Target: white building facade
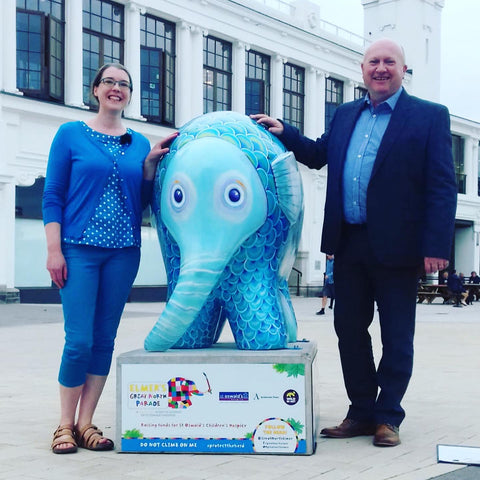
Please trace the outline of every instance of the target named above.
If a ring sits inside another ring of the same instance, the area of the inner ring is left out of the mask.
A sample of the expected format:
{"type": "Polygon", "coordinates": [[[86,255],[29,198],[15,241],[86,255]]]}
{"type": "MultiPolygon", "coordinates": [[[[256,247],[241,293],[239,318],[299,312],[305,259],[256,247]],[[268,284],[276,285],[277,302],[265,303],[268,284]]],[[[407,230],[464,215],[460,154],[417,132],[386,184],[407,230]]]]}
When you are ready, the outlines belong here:
{"type": "MultiPolygon", "coordinates": [[[[337,105],[364,95],[360,65],[366,41],[388,35],[403,44],[413,66],[404,83],[409,93],[438,101],[440,26],[443,1],[423,0],[361,0],[365,10],[365,39],[322,20],[318,6],[307,1],[265,0],[2,0],[2,16],[0,20],[0,140],[3,147],[0,162],[0,301],[56,301],[58,297],[45,268],[46,249],[41,212],[41,197],[50,144],[59,126],[66,121],[87,120],[96,112],[87,92],[94,73],[103,63],[118,61],[126,65],[132,75],[134,88],[133,98],[124,117],[127,126],[144,134],[153,144],[192,118],[213,110],[233,110],[243,113],[265,112],[294,124],[310,137],[317,137],[324,131],[337,105]],[[409,19],[418,19],[414,27],[406,22],[406,7],[409,19]],[[422,15],[412,15],[414,8],[422,15]]],[[[466,119],[451,116],[459,194],[455,243],[452,260],[457,270],[467,273],[480,269],[479,124],[466,119]]],[[[297,260],[291,280],[301,294],[315,294],[322,282],[326,258],[319,250],[327,170],[313,171],[301,166],[305,195],[305,221],[297,260]]],[[[164,299],[166,277],[156,233],[146,217],[142,229],[142,260],[132,299],[164,299]]]]}

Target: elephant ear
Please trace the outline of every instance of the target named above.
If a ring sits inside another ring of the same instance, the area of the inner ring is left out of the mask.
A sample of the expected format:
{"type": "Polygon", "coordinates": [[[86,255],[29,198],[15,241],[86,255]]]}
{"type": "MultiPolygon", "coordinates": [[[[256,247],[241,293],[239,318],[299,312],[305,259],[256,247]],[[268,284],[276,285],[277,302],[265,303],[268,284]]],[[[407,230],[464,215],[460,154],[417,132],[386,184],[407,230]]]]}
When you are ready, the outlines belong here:
{"type": "Polygon", "coordinates": [[[154,187],[154,192],[152,204],[153,215],[152,216],[152,225],[156,228],[164,262],[167,277],[168,287],[167,298],[170,297],[177,283],[180,269],[180,251],[177,243],[170,234],[162,220],[161,215],[161,197],[163,182],[166,170],[166,163],[165,160],[157,170],[154,187]]]}
{"type": "Polygon", "coordinates": [[[273,174],[277,191],[278,202],[281,209],[290,223],[290,227],[283,251],[280,255],[281,259],[278,272],[279,280],[279,291],[282,311],[287,331],[288,341],[292,342],[296,341],[297,325],[294,311],[289,296],[287,280],[296,258],[297,249],[299,244],[303,221],[303,190],[301,178],[293,152],[286,152],[279,155],[272,163],[273,174]]]}
{"type": "Polygon", "coordinates": [[[284,152],[276,157],[271,164],[275,183],[277,190],[277,195],[280,208],[284,213],[291,224],[295,224],[298,220],[303,210],[303,193],[301,177],[298,169],[296,160],[293,152],[284,152]]]}

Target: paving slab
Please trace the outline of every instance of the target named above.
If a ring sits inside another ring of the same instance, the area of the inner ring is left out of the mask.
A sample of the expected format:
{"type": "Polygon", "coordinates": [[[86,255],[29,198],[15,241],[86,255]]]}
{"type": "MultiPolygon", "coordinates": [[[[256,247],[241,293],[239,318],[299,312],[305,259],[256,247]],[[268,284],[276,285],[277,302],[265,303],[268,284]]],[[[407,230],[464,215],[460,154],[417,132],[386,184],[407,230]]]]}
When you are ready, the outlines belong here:
{"type": "MultiPolygon", "coordinates": [[[[480,356],[480,301],[470,306],[459,309],[440,304],[418,305],[414,374],[404,401],[407,416],[400,430],[402,444],[394,448],[381,449],[373,446],[371,438],[335,439],[318,438],[314,455],[301,457],[270,455],[125,454],[114,452],[94,452],[82,450],[73,455],[53,455],[50,450],[51,437],[58,423],[58,394],[57,373],[63,342],[62,312],[60,305],[0,304],[0,423],[2,430],[0,441],[0,480],[112,479],[175,480],[228,480],[297,478],[320,480],[467,480],[480,479],[480,468],[436,462],[436,444],[480,446],[480,419],[478,415],[480,356]]],[[[299,325],[299,337],[313,340],[317,343],[318,375],[314,380],[320,392],[320,426],[334,425],[343,419],[347,406],[333,324],[333,313],[328,308],[325,316],[316,316],[321,299],[293,297],[293,301],[299,325]]],[[[141,348],[144,339],[164,307],[164,303],[128,303],[118,332],[114,362],[119,354],[141,348]]],[[[115,438],[116,379],[113,367],[94,420],[110,437],[115,438]]],[[[372,341],[377,355],[381,348],[377,320],[371,326],[372,341]]],[[[231,334],[227,327],[219,341],[232,342],[231,334]]]]}

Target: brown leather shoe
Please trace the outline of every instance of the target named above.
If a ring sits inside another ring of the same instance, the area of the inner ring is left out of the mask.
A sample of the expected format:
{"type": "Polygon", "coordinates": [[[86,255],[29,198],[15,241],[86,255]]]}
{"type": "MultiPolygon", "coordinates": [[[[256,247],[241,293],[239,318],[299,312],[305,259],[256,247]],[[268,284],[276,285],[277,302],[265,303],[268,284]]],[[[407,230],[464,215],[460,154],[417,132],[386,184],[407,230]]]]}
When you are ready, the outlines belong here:
{"type": "Polygon", "coordinates": [[[375,446],[386,447],[390,447],[399,445],[401,443],[399,435],[399,427],[388,424],[381,424],[377,425],[373,443],[375,446]]]}
{"type": "Polygon", "coordinates": [[[346,418],[340,425],[332,427],[325,428],[321,430],[320,434],[327,437],[336,438],[349,438],[358,436],[371,435],[375,434],[375,425],[371,423],[358,421],[352,419],[346,418]]]}

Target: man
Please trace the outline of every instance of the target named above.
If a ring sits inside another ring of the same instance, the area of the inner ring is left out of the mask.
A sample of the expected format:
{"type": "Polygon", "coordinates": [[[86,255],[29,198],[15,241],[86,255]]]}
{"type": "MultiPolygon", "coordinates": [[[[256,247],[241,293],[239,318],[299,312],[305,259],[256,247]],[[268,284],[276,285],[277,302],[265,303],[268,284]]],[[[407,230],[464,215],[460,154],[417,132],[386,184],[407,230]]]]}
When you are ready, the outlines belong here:
{"type": "Polygon", "coordinates": [[[440,274],[440,271],[439,274],[439,282],[438,280],[439,285],[446,285],[448,281],[449,274],[448,271],[445,271],[440,274]]]}
{"type": "Polygon", "coordinates": [[[469,282],[467,283],[474,284],[480,284],[480,278],[475,271],[472,271],[471,274],[470,278],[469,276],[469,282]]]}
{"type": "Polygon", "coordinates": [[[458,275],[456,270],[452,270],[452,271],[448,278],[447,286],[451,293],[454,303],[454,307],[460,307],[463,305],[467,305],[465,301],[468,295],[468,293],[464,285],[464,275],[462,274],[458,275]]]}
{"type": "Polygon", "coordinates": [[[401,401],[406,391],[412,372],[417,280],[422,266],[427,274],[447,268],[453,234],[457,191],[452,156],[449,114],[446,107],[409,96],[401,85],[407,68],[402,48],[391,40],[382,39],[372,43],[365,53],[361,67],[368,93],[365,98],[339,106],[326,133],[315,141],[300,135],[296,128],[261,114],[252,117],[277,136],[296,156],[297,160],[312,168],[319,169],[328,163],[327,191],[321,250],[335,255],[334,271],[336,295],[334,323],[339,342],[339,348],[345,385],[351,404],[341,425],[321,430],[321,434],[335,438],[347,438],[362,435],[374,435],[375,446],[394,446],[400,444],[399,427],[405,416],[401,401]],[[368,328],[374,316],[374,301],[378,306],[382,343],[382,356],[376,370],[368,328]]]}
{"type": "Polygon", "coordinates": [[[320,310],[315,315],[324,315],[327,302],[330,297],[330,304],[329,308],[332,310],[335,296],[334,291],[334,279],[333,275],[334,261],[334,255],[326,254],[326,270],[324,274],[324,283],[322,295],[322,305],[320,310]]]}
{"type": "MultiPolygon", "coordinates": [[[[480,291],[479,289],[474,287],[469,287],[468,290],[467,304],[472,304],[475,299],[478,301],[480,298],[480,291]]],[[[470,276],[469,279],[468,283],[472,285],[479,285],[480,283],[480,278],[475,271],[472,271],[470,276]]]]}

